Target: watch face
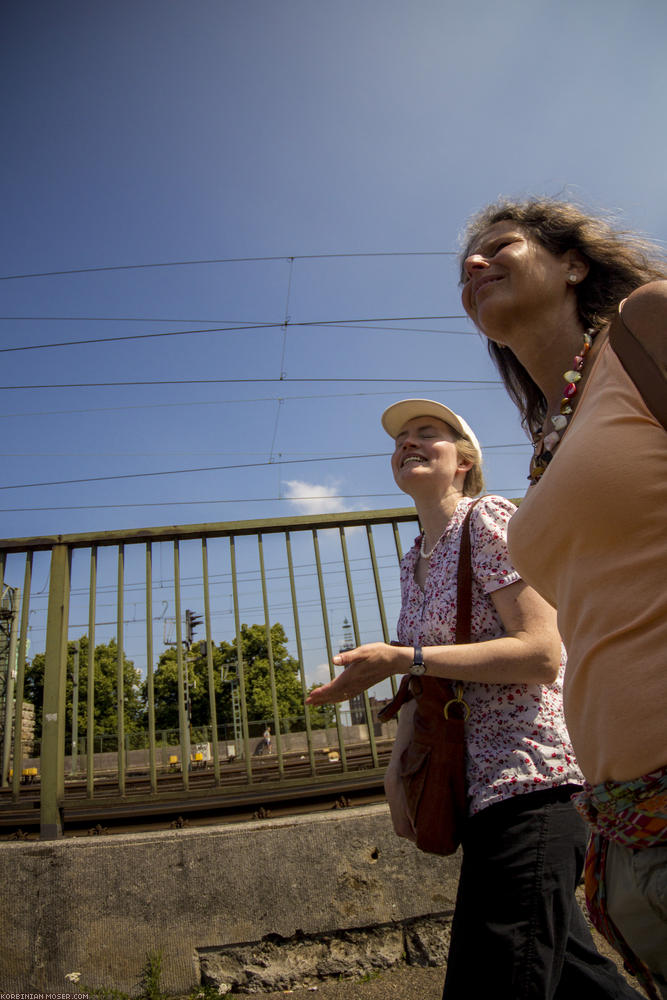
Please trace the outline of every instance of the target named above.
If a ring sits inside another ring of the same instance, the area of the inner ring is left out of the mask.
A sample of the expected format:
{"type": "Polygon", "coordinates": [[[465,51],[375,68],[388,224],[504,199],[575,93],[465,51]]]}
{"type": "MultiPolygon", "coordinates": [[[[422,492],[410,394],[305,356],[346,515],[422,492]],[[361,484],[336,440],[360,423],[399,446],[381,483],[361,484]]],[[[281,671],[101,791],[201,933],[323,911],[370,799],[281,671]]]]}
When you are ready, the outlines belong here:
{"type": "Polygon", "coordinates": [[[415,663],[411,666],[410,671],[411,675],[416,676],[420,676],[424,674],[426,670],[426,668],[423,662],[415,663]]]}

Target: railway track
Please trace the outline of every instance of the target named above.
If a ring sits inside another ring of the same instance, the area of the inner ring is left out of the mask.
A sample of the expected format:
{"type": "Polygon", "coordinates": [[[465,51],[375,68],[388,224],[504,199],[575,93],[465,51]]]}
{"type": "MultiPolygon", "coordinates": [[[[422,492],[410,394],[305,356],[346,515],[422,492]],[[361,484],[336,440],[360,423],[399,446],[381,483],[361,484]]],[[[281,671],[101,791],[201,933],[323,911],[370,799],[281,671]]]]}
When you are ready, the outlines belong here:
{"type": "MultiPolygon", "coordinates": [[[[383,777],[393,740],[378,743],[378,767],[375,766],[367,744],[347,747],[347,771],[339,760],[317,759],[315,776],[307,759],[301,754],[284,754],[281,768],[276,757],[253,758],[250,784],[244,762],[221,764],[218,784],[212,766],[189,772],[187,791],[180,773],[163,769],[158,774],[157,793],[151,790],[150,775],[145,771],[128,772],[122,797],[115,774],[96,775],[93,798],[88,798],[86,780],[69,778],[66,782],[62,811],[64,835],[68,837],[133,832],[246,821],[350,807],[384,800],[383,777]]],[[[18,801],[12,801],[11,788],[0,789],[0,839],[39,839],[40,789],[37,783],[23,787],[18,801]]]]}

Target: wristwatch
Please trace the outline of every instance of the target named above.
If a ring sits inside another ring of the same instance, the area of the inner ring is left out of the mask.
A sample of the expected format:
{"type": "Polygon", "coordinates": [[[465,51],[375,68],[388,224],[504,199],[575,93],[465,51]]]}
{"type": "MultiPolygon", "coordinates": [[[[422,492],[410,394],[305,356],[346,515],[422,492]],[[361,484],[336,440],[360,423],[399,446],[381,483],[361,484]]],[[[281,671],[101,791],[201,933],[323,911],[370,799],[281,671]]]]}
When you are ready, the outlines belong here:
{"type": "Polygon", "coordinates": [[[426,667],[423,660],[422,647],[416,645],[414,648],[414,656],[412,665],[409,672],[413,676],[422,676],[426,671],[426,667]]]}

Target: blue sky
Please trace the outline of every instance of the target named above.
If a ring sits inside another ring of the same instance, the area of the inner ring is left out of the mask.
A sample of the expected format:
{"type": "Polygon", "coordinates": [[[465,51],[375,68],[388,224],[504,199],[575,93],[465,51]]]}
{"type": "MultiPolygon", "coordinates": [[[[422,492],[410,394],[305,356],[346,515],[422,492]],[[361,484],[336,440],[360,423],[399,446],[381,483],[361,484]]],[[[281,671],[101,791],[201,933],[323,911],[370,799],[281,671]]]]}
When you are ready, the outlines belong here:
{"type": "Polygon", "coordinates": [[[623,222],[664,240],[667,229],[663,164],[667,9],[656,2],[471,3],[383,0],[231,0],[35,3],[2,6],[3,239],[1,276],[123,265],[266,256],[283,260],[107,271],[1,281],[2,347],[250,324],[434,316],[452,319],[364,324],[377,330],[308,326],[188,335],[3,353],[3,386],[78,382],[175,380],[167,386],[3,390],[4,486],[0,498],[3,537],[282,514],[308,507],[274,499],[297,491],[346,493],[345,508],[400,505],[384,458],[326,461],[332,456],[371,455],[388,451],[377,417],[386,404],[405,395],[435,395],[466,415],[486,447],[489,487],[518,495],[524,491],[527,448],[512,409],[499,389],[455,382],[496,379],[482,345],[461,312],[452,257],[356,257],[287,261],[288,256],[456,250],[457,233],[470,213],[501,193],[559,193],[621,213],[623,222]],[[28,488],[34,482],[320,457],[315,463],[28,488]],[[280,378],[309,381],[184,385],[179,380],[280,378]],[[58,507],[167,502],[179,505],[67,510],[58,507]],[[395,496],[355,498],[354,493],[389,493],[395,496]]]}
{"type": "Polygon", "coordinates": [[[3,230],[0,252],[0,382],[3,387],[129,381],[170,384],[77,388],[3,389],[0,419],[3,464],[0,536],[9,537],[274,516],[312,511],[404,506],[389,472],[389,441],[378,423],[382,409],[398,398],[421,395],[442,400],[469,419],[483,444],[490,490],[520,497],[525,490],[528,446],[479,338],[461,312],[456,271],[457,234],[470,214],[500,194],[559,194],[617,213],[622,223],[663,242],[667,237],[667,204],[664,193],[667,8],[661,0],[479,0],[465,4],[431,0],[121,0],[9,2],[0,8],[3,230]],[[31,484],[158,471],[178,474],[37,486],[31,484]],[[140,339],[12,351],[6,348],[140,335],[140,339]],[[127,267],[233,258],[236,262],[127,267]],[[200,330],[257,325],[265,328],[196,333],[200,330]],[[341,494],[327,503],[293,499],[341,494]]]}

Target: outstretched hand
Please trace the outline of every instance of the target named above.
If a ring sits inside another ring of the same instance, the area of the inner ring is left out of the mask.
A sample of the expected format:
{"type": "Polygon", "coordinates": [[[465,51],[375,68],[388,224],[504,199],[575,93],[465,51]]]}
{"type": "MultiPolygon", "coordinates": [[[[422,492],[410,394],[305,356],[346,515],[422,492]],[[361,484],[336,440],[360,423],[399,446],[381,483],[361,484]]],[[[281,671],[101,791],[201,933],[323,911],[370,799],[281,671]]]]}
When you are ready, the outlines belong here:
{"type": "Polygon", "coordinates": [[[398,646],[377,642],[363,645],[354,649],[342,652],[333,657],[334,665],[346,668],[335,679],[311,692],[306,699],[306,704],[317,705],[346,701],[395,674],[408,672],[413,660],[413,647],[398,646]]]}

